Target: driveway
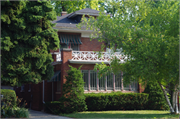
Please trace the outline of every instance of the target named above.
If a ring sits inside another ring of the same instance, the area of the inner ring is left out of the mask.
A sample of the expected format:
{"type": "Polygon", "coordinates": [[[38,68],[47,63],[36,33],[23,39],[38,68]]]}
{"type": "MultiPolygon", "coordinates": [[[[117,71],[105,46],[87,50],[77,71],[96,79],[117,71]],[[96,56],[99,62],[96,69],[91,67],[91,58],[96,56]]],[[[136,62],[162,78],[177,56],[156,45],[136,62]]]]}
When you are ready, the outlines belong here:
{"type": "Polygon", "coordinates": [[[29,110],[29,118],[32,119],[30,118],[35,119],[43,119],[41,118],[46,119],[74,119],[72,118],[61,116],[50,114],[44,112],[32,110],[29,110]]]}

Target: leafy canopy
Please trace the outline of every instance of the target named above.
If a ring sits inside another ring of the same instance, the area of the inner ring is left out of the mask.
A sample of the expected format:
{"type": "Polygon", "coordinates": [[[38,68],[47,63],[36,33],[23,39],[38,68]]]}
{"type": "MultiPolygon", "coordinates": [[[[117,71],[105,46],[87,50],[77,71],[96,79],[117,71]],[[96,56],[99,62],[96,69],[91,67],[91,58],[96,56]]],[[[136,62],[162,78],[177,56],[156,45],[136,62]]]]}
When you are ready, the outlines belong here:
{"type": "Polygon", "coordinates": [[[57,33],[52,27],[56,24],[52,24],[51,21],[56,19],[56,14],[50,2],[48,1],[1,1],[1,23],[2,23],[1,45],[2,63],[1,68],[2,74],[1,78],[2,84],[7,85],[16,86],[20,86],[24,83],[37,83],[43,80],[50,79],[53,74],[53,67],[50,63],[53,61],[52,57],[50,53],[50,49],[57,49],[59,46],[59,42],[57,33]]]}
{"type": "MultiPolygon", "coordinates": [[[[111,48],[122,49],[122,53],[127,56],[126,63],[119,63],[119,60],[114,58],[109,69],[115,72],[119,70],[126,72],[126,76],[123,77],[125,81],[133,80],[137,80],[141,79],[142,82],[152,81],[159,82],[164,85],[166,85],[170,82],[173,82],[174,84],[178,84],[178,73],[179,69],[178,64],[179,64],[178,42],[178,28],[179,20],[178,22],[179,10],[179,1],[165,1],[161,0],[157,2],[158,1],[149,1],[145,0],[139,1],[123,1],[117,1],[113,4],[116,9],[114,16],[106,15],[104,13],[100,13],[100,15],[96,21],[94,17],[91,17],[89,20],[83,19],[81,24],[77,25],[80,29],[82,25],[86,25],[88,30],[89,29],[94,31],[91,37],[96,38],[100,41],[104,41],[107,43],[109,43],[111,48]]],[[[96,66],[102,70],[106,67],[100,65],[96,66]]]]}

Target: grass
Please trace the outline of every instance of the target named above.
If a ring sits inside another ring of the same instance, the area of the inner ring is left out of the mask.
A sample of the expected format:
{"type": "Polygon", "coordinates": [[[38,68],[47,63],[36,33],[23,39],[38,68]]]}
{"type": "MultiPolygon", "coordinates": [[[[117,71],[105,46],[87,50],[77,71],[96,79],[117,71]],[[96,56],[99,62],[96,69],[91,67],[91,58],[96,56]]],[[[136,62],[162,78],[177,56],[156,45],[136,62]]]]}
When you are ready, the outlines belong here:
{"type": "Polygon", "coordinates": [[[137,110],[133,111],[88,111],[80,112],[69,114],[64,114],[61,116],[65,116],[75,118],[139,118],[137,119],[142,118],[151,118],[156,119],[154,118],[158,119],[160,118],[161,119],[169,119],[167,118],[179,119],[179,115],[174,115],[169,113],[171,112],[167,111],[151,110],[137,110]]]}

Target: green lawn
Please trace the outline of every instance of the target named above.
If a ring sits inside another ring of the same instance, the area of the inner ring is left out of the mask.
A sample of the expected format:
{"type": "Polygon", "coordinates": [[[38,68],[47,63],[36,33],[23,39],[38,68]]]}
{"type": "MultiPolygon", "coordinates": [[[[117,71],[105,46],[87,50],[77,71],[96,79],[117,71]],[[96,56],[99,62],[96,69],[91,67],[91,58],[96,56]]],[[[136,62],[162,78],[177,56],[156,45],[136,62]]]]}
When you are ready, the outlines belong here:
{"type": "Polygon", "coordinates": [[[150,110],[137,110],[133,111],[87,111],[75,113],[69,114],[64,114],[61,116],[65,116],[75,118],[155,118],[160,119],[158,118],[165,119],[170,118],[179,119],[179,115],[173,115],[168,112],[170,111],[166,111],[150,110]]]}

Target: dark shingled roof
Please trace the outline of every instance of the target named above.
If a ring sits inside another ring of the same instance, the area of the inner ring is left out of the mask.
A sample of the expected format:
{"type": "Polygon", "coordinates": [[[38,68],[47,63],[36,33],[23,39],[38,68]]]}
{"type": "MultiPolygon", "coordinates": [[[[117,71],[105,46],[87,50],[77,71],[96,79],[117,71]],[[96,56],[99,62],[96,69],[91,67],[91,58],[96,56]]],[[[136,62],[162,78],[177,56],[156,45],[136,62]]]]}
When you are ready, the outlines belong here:
{"type": "Polygon", "coordinates": [[[56,23],[56,27],[69,27],[76,28],[76,26],[79,22],[74,19],[71,19],[71,17],[69,19],[69,16],[74,16],[77,14],[81,15],[82,13],[82,15],[85,14],[97,14],[98,17],[99,11],[88,8],[86,8],[78,11],[76,11],[75,12],[65,15],[58,17],[60,16],[57,16],[57,20],[53,21],[52,22],[52,23],[56,23]]]}

